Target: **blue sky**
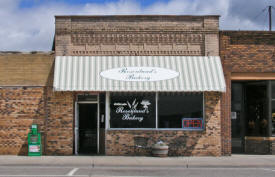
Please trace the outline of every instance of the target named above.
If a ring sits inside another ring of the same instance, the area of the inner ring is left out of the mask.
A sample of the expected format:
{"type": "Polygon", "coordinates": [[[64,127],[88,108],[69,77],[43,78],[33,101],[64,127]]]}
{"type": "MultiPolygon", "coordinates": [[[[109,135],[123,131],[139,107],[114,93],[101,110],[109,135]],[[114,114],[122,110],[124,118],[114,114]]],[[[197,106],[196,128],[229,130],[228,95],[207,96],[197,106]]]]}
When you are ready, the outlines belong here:
{"type": "MultiPolygon", "coordinates": [[[[47,1],[57,2],[61,2],[69,4],[79,4],[96,3],[105,3],[116,2],[119,0],[24,0],[20,2],[20,7],[25,8],[33,7],[34,6],[38,6],[46,2],[47,1]]],[[[156,2],[166,2],[169,0],[138,0],[138,3],[143,7],[145,7],[152,4],[156,2]]]]}
{"type": "MultiPolygon", "coordinates": [[[[0,0],[0,51],[16,50],[17,51],[46,51],[51,50],[54,34],[54,16],[57,15],[139,15],[144,14],[167,15],[220,15],[220,30],[268,30],[268,18],[266,6],[270,5],[275,6],[275,0],[0,0]]],[[[275,30],[275,8],[273,8],[273,27],[275,30]]]]}

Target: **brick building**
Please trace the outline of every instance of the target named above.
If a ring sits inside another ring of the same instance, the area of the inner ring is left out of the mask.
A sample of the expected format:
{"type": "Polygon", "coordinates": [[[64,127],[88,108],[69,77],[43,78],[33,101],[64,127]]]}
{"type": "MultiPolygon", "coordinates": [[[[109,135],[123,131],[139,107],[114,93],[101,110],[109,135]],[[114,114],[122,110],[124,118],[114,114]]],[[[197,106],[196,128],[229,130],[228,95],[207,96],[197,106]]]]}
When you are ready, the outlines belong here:
{"type": "Polygon", "coordinates": [[[232,152],[265,153],[273,153],[272,134],[274,107],[274,81],[275,77],[274,66],[274,32],[253,32],[219,31],[219,16],[143,16],[56,16],[56,23],[54,49],[54,53],[1,53],[0,58],[0,154],[27,154],[27,134],[31,124],[37,124],[42,135],[43,154],[52,155],[90,154],[123,155],[150,155],[151,151],[150,147],[161,140],[169,145],[169,156],[211,155],[215,156],[228,155],[232,152]],[[254,118],[247,109],[250,108],[256,110],[254,118]],[[267,97],[261,102],[254,103],[262,96],[267,97]],[[256,91],[259,97],[250,97],[256,91]],[[253,127],[253,120],[255,131],[247,126],[253,127]]]}
{"type": "MultiPolygon", "coordinates": [[[[259,31],[220,31],[220,55],[222,59],[227,88],[227,92],[224,94],[223,109],[224,118],[227,117],[233,118],[225,120],[222,124],[225,131],[224,138],[225,142],[232,142],[232,152],[239,152],[263,154],[275,154],[275,145],[274,141],[275,129],[275,65],[275,47],[275,32],[259,31]],[[229,138],[231,134],[233,138],[229,138]]],[[[231,150],[231,146],[228,144],[226,151],[229,154],[231,150]]]]}

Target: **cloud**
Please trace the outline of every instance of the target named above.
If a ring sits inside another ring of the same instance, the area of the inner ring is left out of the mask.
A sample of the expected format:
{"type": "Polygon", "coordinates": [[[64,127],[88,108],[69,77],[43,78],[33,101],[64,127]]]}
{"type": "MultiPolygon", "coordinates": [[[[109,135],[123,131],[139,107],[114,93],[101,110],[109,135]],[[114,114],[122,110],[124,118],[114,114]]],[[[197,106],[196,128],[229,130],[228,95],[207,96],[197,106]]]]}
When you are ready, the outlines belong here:
{"type": "MultiPolygon", "coordinates": [[[[0,50],[4,51],[9,50],[30,51],[39,50],[46,51],[51,50],[54,34],[54,15],[107,15],[130,14],[136,15],[141,14],[160,14],[183,15],[221,15],[220,22],[220,29],[239,30],[262,30],[267,29],[267,19],[266,15],[267,11],[260,13],[260,12],[269,5],[275,6],[275,3],[267,0],[216,0],[177,0],[157,1],[145,7],[138,3],[138,0],[119,0],[114,2],[98,3],[74,4],[70,4],[65,1],[52,1],[54,0],[42,1],[33,5],[33,6],[21,8],[20,4],[23,0],[0,0],[0,50]]],[[[27,0],[30,1],[38,1],[36,0],[27,0]]]]}
{"type": "Polygon", "coordinates": [[[121,0],[117,2],[103,3],[105,4],[98,4],[94,3],[88,4],[85,5],[82,12],[80,12],[80,14],[95,15],[118,15],[118,14],[122,15],[126,15],[133,14],[133,15],[142,14],[142,10],[140,4],[139,5],[136,1],[126,0],[121,0]]]}

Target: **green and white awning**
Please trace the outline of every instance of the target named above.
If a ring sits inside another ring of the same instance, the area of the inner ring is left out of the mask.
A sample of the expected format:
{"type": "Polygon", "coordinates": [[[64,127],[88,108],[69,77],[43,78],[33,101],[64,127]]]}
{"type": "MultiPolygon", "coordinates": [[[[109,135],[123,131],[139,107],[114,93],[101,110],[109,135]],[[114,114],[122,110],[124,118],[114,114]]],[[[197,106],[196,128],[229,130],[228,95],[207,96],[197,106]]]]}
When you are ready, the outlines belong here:
{"type": "Polygon", "coordinates": [[[54,89],[57,91],[93,91],[138,92],[191,92],[214,91],[225,92],[226,88],[220,57],[216,56],[56,56],[55,60],[54,83],[54,89]]]}

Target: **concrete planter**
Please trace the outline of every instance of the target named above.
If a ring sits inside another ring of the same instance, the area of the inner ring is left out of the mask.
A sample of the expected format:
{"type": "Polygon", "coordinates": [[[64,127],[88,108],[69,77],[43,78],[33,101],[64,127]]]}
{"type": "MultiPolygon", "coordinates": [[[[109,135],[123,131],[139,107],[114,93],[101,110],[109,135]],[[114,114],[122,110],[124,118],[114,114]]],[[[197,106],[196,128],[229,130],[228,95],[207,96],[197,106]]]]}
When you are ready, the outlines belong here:
{"type": "Polygon", "coordinates": [[[155,157],[166,157],[168,156],[168,152],[169,146],[165,145],[167,144],[161,143],[156,143],[158,144],[154,144],[152,147],[152,155],[155,157]]]}

